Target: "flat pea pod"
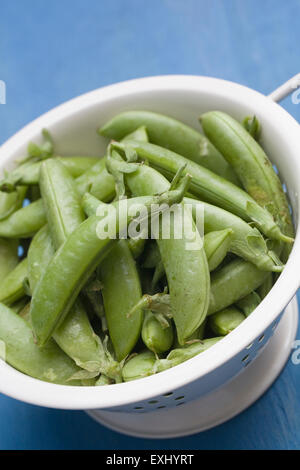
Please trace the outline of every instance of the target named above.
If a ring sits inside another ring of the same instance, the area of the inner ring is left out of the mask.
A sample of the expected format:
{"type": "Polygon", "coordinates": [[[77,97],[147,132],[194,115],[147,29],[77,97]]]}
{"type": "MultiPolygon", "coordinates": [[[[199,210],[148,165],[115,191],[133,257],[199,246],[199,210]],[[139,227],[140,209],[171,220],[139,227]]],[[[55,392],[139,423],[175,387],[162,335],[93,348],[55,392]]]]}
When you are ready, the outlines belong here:
{"type": "Polygon", "coordinates": [[[219,231],[230,227],[233,231],[233,234],[230,245],[229,251],[256,265],[260,269],[268,271],[280,271],[283,267],[274,263],[273,254],[268,248],[266,242],[261,234],[258,230],[247,223],[239,217],[221,208],[204,202],[189,198],[184,198],[184,202],[190,205],[195,219],[198,210],[203,211],[204,230],[205,234],[214,231],[219,231]]]}
{"type": "Polygon", "coordinates": [[[15,239],[18,238],[29,238],[33,236],[40,228],[46,224],[46,217],[42,200],[38,200],[18,210],[4,220],[0,221],[0,237],[11,238],[15,239]]]}
{"type": "Polygon", "coordinates": [[[207,138],[192,128],[177,120],[161,114],[147,111],[126,111],[114,117],[99,130],[99,133],[111,139],[120,140],[127,134],[135,129],[139,126],[145,126],[151,142],[174,151],[222,176],[235,184],[239,185],[238,179],[233,171],[216,148],[211,143],[207,138]]]}
{"type": "Polygon", "coordinates": [[[275,223],[271,214],[257,203],[253,198],[240,188],[205,168],[171,151],[153,144],[134,141],[129,141],[125,143],[115,144],[120,150],[125,150],[127,145],[136,151],[140,159],[144,159],[148,160],[150,165],[165,174],[168,178],[172,178],[180,169],[184,167],[183,174],[190,174],[192,178],[190,186],[190,191],[194,193],[206,202],[216,205],[235,214],[248,222],[252,222],[269,238],[281,241],[290,242],[293,240],[281,232],[279,226],[275,223]]]}
{"type": "Polygon", "coordinates": [[[40,349],[34,342],[32,331],[27,322],[12,310],[0,303],[0,349],[2,352],[2,358],[9,364],[16,369],[30,376],[40,380],[58,384],[69,385],[81,385],[80,381],[69,381],[70,377],[79,370],[73,361],[51,340],[44,349],[40,349]]]}
{"type": "Polygon", "coordinates": [[[166,359],[160,359],[156,361],[155,368],[156,372],[161,372],[184,362],[187,360],[192,358],[208,349],[213,346],[223,338],[221,337],[215,337],[206,339],[187,345],[183,347],[172,350],[168,355],[166,359]]]}
{"type": "Polygon", "coordinates": [[[204,237],[204,247],[208,263],[209,269],[211,272],[218,267],[224,259],[226,255],[229,250],[233,233],[232,229],[228,228],[220,231],[216,231],[208,233],[204,237]]]}
{"type": "Polygon", "coordinates": [[[239,300],[236,304],[237,306],[244,314],[247,317],[254,311],[259,304],[260,304],[261,300],[260,296],[258,295],[256,291],[253,291],[245,297],[239,300]]]}
{"type": "MultiPolygon", "coordinates": [[[[29,185],[35,185],[39,183],[40,169],[43,162],[39,161],[37,162],[24,164],[19,166],[11,172],[9,173],[8,177],[1,181],[0,182],[0,190],[5,190],[7,183],[12,186],[29,185]]],[[[80,176],[91,167],[98,162],[99,158],[93,157],[79,157],[54,157],[50,160],[58,161],[64,165],[71,175],[72,177],[76,178],[80,176]]]]}
{"type": "Polygon", "coordinates": [[[236,308],[232,307],[227,308],[217,312],[209,317],[209,325],[213,332],[218,335],[224,336],[228,334],[240,325],[245,319],[245,315],[241,311],[236,308]]]}
{"type": "Polygon", "coordinates": [[[57,249],[65,241],[67,236],[84,221],[84,213],[82,209],[80,196],[76,188],[74,180],[64,165],[59,162],[52,159],[49,159],[42,163],[40,173],[40,187],[49,227],[54,243],[57,249]]]}
{"type": "Polygon", "coordinates": [[[146,347],[150,350],[157,354],[160,354],[169,350],[173,343],[174,337],[172,325],[168,326],[167,328],[163,328],[161,324],[157,319],[156,316],[151,313],[151,311],[146,311],[142,329],[142,339],[146,347]]]}
{"type": "Polygon", "coordinates": [[[171,191],[165,195],[120,201],[117,205],[116,213],[112,213],[105,217],[94,216],[90,217],[76,228],[56,253],[47,267],[33,294],[31,306],[31,318],[34,332],[38,345],[45,345],[56,329],[63,321],[70,310],[75,300],[95,269],[105,257],[112,247],[114,241],[107,236],[100,238],[104,234],[98,232],[100,222],[101,228],[110,224],[116,228],[116,232],[124,230],[132,219],[127,210],[132,203],[136,209],[140,203],[143,209],[148,208],[153,204],[165,202],[171,203],[180,201],[183,195],[182,191],[171,191]],[[125,217],[117,217],[125,213],[125,217]]]}
{"type": "Polygon", "coordinates": [[[139,379],[153,374],[155,369],[156,357],[152,351],[146,350],[136,355],[135,355],[126,362],[122,370],[122,375],[124,382],[126,382],[139,379]]]}
{"type": "Polygon", "coordinates": [[[232,261],[223,267],[211,274],[211,281],[210,302],[208,312],[208,316],[235,303],[240,299],[249,294],[260,286],[268,276],[268,272],[260,270],[251,263],[240,259],[237,259],[232,261]]]}
{"type": "Polygon", "coordinates": [[[27,270],[28,262],[26,257],[11,271],[7,275],[2,282],[0,286],[0,302],[8,305],[12,304],[24,296],[25,294],[24,282],[27,276],[27,270]]]}
{"type": "Polygon", "coordinates": [[[141,309],[132,318],[127,318],[127,314],[138,301],[142,294],[141,286],[136,265],[128,245],[127,240],[119,240],[99,266],[99,272],[101,281],[103,286],[102,291],[105,312],[109,333],[116,355],[118,361],[123,360],[133,349],[140,336],[143,319],[143,313],[141,309]]]}
{"type": "Polygon", "coordinates": [[[0,239],[0,282],[2,282],[6,277],[17,265],[19,261],[18,254],[18,240],[12,240],[0,239]]]}
{"type": "MultiPolygon", "coordinates": [[[[208,307],[210,279],[207,261],[201,238],[193,221],[190,211],[182,204],[179,211],[173,212],[173,221],[170,217],[170,239],[158,238],[157,241],[162,261],[166,274],[170,293],[171,305],[179,343],[184,344],[185,340],[192,335],[205,319],[208,307]],[[178,225],[185,228],[180,239],[172,236],[172,228],[178,225]]],[[[169,188],[169,183],[161,174],[147,166],[141,166],[136,172],[126,175],[126,182],[133,195],[153,194],[165,191],[169,188]]]]}
{"type": "MultiPolygon", "coordinates": [[[[84,211],[88,217],[96,214],[98,208],[101,203],[101,201],[94,196],[89,193],[85,193],[82,199],[82,206],[84,211]]],[[[131,238],[128,241],[128,245],[132,254],[135,259],[139,257],[143,252],[146,240],[142,238],[135,239],[131,238]]]]}

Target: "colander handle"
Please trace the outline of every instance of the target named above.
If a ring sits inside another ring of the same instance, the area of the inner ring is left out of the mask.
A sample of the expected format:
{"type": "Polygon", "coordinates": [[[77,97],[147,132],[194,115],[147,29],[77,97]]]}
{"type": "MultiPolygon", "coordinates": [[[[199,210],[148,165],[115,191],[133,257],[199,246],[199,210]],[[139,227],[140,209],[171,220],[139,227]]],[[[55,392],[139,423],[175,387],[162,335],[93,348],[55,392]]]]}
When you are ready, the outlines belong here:
{"type": "Polygon", "coordinates": [[[300,87],[300,73],[298,73],[268,95],[269,98],[276,102],[280,102],[281,101],[300,87]]]}

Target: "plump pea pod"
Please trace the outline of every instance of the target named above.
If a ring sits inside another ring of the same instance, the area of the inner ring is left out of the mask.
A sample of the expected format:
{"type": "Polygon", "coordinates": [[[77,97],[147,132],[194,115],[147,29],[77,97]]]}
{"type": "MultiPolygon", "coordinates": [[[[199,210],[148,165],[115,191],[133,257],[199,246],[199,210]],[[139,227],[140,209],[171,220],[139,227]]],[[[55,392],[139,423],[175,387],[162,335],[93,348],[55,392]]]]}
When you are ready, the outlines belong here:
{"type": "Polygon", "coordinates": [[[58,161],[49,159],[41,164],[40,179],[40,187],[44,206],[46,211],[46,215],[54,243],[57,249],[65,241],[68,235],[74,231],[84,220],[84,213],[81,206],[81,199],[75,185],[74,180],[64,165],[58,161]]]}
{"type": "Polygon", "coordinates": [[[0,239],[0,284],[7,276],[17,265],[19,261],[18,254],[18,240],[12,240],[0,239]]]}
{"type": "Polygon", "coordinates": [[[218,267],[224,259],[230,247],[232,236],[233,238],[233,230],[229,228],[220,231],[216,231],[208,233],[204,237],[204,247],[208,263],[209,269],[211,272],[218,267]]]}
{"type": "Polygon", "coordinates": [[[216,343],[222,339],[222,337],[216,337],[199,341],[171,351],[168,355],[166,359],[159,359],[156,361],[155,368],[156,372],[161,372],[175,366],[180,364],[188,360],[205,351],[216,344],[216,343]]]}
{"type": "Polygon", "coordinates": [[[27,256],[28,262],[28,276],[31,292],[34,292],[35,288],[41,277],[41,276],[51,260],[54,255],[55,250],[51,236],[49,230],[48,225],[46,225],[40,229],[33,238],[29,247],[27,256]]]}
{"type": "Polygon", "coordinates": [[[142,309],[135,315],[128,319],[127,314],[140,298],[142,294],[141,286],[135,262],[128,245],[127,240],[120,240],[115,245],[107,256],[102,262],[99,267],[100,278],[103,285],[102,294],[109,333],[113,345],[117,360],[121,361],[131,352],[140,336],[143,319],[142,309]]]}
{"type": "Polygon", "coordinates": [[[45,348],[41,349],[35,344],[30,326],[24,319],[3,304],[0,304],[0,349],[2,358],[9,364],[16,369],[30,376],[40,380],[58,384],[71,385],[81,385],[80,381],[67,381],[71,376],[79,370],[73,361],[57,346],[52,339],[45,348]]]}
{"type": "Polygon", "coordinates": [[[229,263],[211,275],[211,285],[210,302],[208,311],[208,315],[212,314],[229,306],[235,303],[240,299],[249,294],[260,286],[268,276],[268,272],[260,270],[251,263],[240,259],[236,259],[229,263]]]}
{"type": "Polygon", "coordinates": [[[151,351],[147,350],[135,355],[126,362],[122,370],[122,375],[124,382],[126,382],[142,378],[153,374],[155,371],[156,355],[151,351]]]}
{"type": "Polygon", "coordinates": [[[157,317],[150,312],[152,311],[146,311],[142,329],[142,339],[146,347],[150,350],[157,354],[160,354],[169,350],[172,346],[174,337],[172,325],[165,328],[163,328],[157,317]]]}
{"type": "Polygon", "coordinates": [[[228,334],[240,325],[245,319],[245,315],[238,309],[233,307],[229,307],[214,314],[209,317],[209,325],[213,332],[218,335],[224,336],[228,334]]]}
{"type": "MultiPolygon", "coordinates": [[[[190,338],[187,339],[186,344],[191,344],[195,342],[198,342],[198,340],[203,340],[204,338],[205,331],[207,324],[207,318],[193,334],[190,338]]],[[[175,337],[175,340],[173,344],[173,348],[171,349],[176,349],[181,347],[181,345],[180,345],[177,337],[175,337]]]]}
{"type": "Polygon", "coordinates": [[[9,217],[10,215],[21,207],[27,191],[27,186],[19,186],[13,193],[8,193],[0,192],[0,221],[1,221],[9,217]]]}
{"type": "Polygon", "coordinates": [[[274,253],[268,249],[266,242],[260,232],[240,218],[235,215],[216,206],[189,198],[185,198],[184,202],[190,205],[195,219],[198,210],[203,212],[204,231],[207,233],[214,231],[224,230],[229,227],[233,230],[233,234],[230,245],[229,251],[253,263],[262,270],[271,271],[281,271],[284,266],[274,264],[278,261],[274,257],[274,253]]]}
{"type": "Polygon", "coordinates": [[[233,171],[216,148],[211,143],[207,138],[192,128],[170,117],[156,113],[145,111],[126,111],[114,117],[99,130],[100,134],[115,140],[120,140],[127,134],[135,129],[139,126],[145,126],[151,142],[166,148],[172,150],[222,176],[232,182],[239,185],[238,179],[233,171]]]}
{"type": "MultiPolygon", "coordinates": [[[[85,193],[82,199],[82,206],[84,211],[88,217],[96,214],[98,208],[101,203],[101,201],[89,193],[85,193]]],[[[146,240],[142,238],[136,239],[128,239],[128,245],[130,250],[132,254],[135,259],[139,257],[143,252],[146,240]]]]}
{"type": "MultiPolygon", "coordinates": [[[[157,242],[168,282],[175,326],[180,344],[184,344],[185,340],[199,327],[206,317],[209,299],[209,288],[210,282],[208,266],[202,240],[194,223],[190,211],[181,205],[181,213],[175,210],[173,220],[169,219],[172,227],[185,227],[181,238],[177,239],[171,235],[169,239],[158,238],[157,242]],[[189,248],[193,242],[193,249],[189,248]]],[[[170,187],[168,181],[156,171],[146,166],[141,166],[136,172],[126,175],[126,182],[133,195],[153,194],[165,191],[170,187]]]]}
{"type": "Polygon", "coordinates": [[[27,276],[27,270],[28,262],[26,257],[5,277],[0,286],[0,302],[1,302],[7,305],[11,305],[25,295],[24,281],[27,276]]]}
{"type": "Polygon", "coordinates": [[[270,161],[262,148],[240,123],[227,114],[219,111],[214,111],[203,114],[200,118],[204,132],[219,150],[238,175],[245,189],[253,198],[259,204],[263,207],[267,208],[277,221],[282,231],[290,237],[294,237],[294,230],[286,196],[284,192],[279,178],[275,172],[270,161]]]}
{"type": "Polygon", "coordinates": [[[134,141],[130,141],[125,143],[115,144],[116,148],[120,150],[126,150],[127,145],[136,151],[140,159],[148,160],[151,166],[164,173],[167,177],[171,178],[175,175],[177,171],[184,167],[183,174],[190,174],[192,178],[190,190],[206,202],[216,205],[242,218],[248,222],[252,222],[269,238],[281,241],[292,242],[293,240],[281,232],[279,226],[275,223],[271,214],[257,203],[254,199],[243,190],[221,177],[193,162],[171,151],[152,144],[134,141]]]}
{"type": "Polygon", "coordinates": [[[274,283],[272,273],[270,273],[264,281],[258,288],[257,290],[259,295],[262,298],[260,299],[264,299],[269,292],[272,288],[274,283]]]}
{"type": "MultiPolygon", "coordinates": [[[[16,169],[9,173],[7,177],[0,181],[0,190],[2,191],[14,189],[14,187],[22,185],[35,185],[39,183],[40,169],[42,161],[19,166],[16,169]]],[[[79,157],[54,157],[53,160],[62,163],[68,170],[72,177],[77,178],[99,161],[99,158],[93,157],[79,157]]]]}
{"type": "Polygon", "coordinates": [[[28,238],[34,235],[42,226],[46,224],[46,217],[42,200],[38,200],[20,209],[15,212],[5,220],[0,221],[0,237],[11,238],[28,238]]]}
{"type": "Polygon", "coordinates": [[[239,300],[236,304],[237,306],[244,314],[247,317],[253,312],[260,303],[261,299],[257,292],[253,291],[245,297],[239,300]]]}
{"type": "Polygon", "coordinates": [[[116,214],[110,213],[107,217],[93,216],[89,218],[75,229],[56,253],[36,287],[31,304],[31,317],[34,331],[38,344],[42,346],[47,342],[55,330],[66,317],[79,293],[93,272],[112,247],[114,240],[103,234],[105,225],[115,227],[116,233],[125,229],[132,219],[127,209],[132,203],[136,209],[140,203],[142,208],[150,208],[152,204],[166,203],[171,204],[180,201],[186,188],[186,179],[183,187],[160,196],[142,198],[120,201],[117,205],[116,214]]]}

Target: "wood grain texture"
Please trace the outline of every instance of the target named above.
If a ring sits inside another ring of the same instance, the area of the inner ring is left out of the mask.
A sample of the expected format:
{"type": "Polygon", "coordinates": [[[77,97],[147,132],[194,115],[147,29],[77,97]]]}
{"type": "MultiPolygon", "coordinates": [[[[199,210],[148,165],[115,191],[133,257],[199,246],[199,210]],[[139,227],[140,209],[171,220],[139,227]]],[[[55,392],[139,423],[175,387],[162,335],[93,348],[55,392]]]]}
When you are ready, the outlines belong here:
{"type": "MultiPolygon", "coordinates": [[[[43,0],[17,0],[1,4],[0,27],[0,79],[5,81],[7,86],[7,105],[0,105],[0,144],[33,119],[54,106],[79,94],[110,83],[142,76],[175,73],[207,75],[236,81],[267,93],[300,70],[299,52],[300,34],[299,25],[300,1],[256,0],[154,0],[150,2],[138,0],[88,0],[68,0],[47,2],[43,0]]],[[[252,407],[226,424],[192,437],[162,441],[149,441],[129,438],[107,430],[95,423],[82,412],[57,411],[33,407],[0,395],[0,449],[236,449],[300,449],[300,390],[299,385],[300,367],[289,362],[284,371],[269,391],[252,407]]],[[[294,105],[288,97],[283,106],[300,121],[300,105],[294,105]]]]}

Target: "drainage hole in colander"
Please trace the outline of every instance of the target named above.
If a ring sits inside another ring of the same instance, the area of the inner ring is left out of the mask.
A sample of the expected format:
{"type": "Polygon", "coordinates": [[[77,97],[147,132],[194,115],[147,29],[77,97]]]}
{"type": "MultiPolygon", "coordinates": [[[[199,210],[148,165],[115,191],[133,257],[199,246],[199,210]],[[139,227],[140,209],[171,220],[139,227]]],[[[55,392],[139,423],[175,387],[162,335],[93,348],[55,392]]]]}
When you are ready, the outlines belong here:
{"type": "Polygon", "coordinates": [[[140,406],[137,406],[133,408],[136,410],[141,410],[144,408],[140,406]]]}
{"type": "Polygon", "coordinates": [[[147,403],[149,404],[157,404],[158,402],[158,400],[152,400],[147,403]]]}
{"type": "Polygon", "coordinates": [[[249,354],[247,354],[242,360],[243,363],[246,363],[247,362],[249,358],[249,354]]]}
{"type": "Polygon", "coordinates": [[[184,404],[185,404],[185,402],[181,402],[177,404],[176,403],[176,407],[180,406],[184,404]]]}
{"type": "Polygon", "coordinates": [[[167,397],[168,397],[174,394],[172,393],[174,392],[170,392],[166,393],[162,396],[167,397]]]}
{"type": "Polygon", "coordinates": [[[178,400],[181,400],[185,398],[184,396],[179,396],[175,398],[176,402],[178,400]]]}
{"type": "Polygon", "coordinates": [[[251,347],[252,349],[252,347],[254,343],[253,342],[249,344],[246,348],[248,351],[251,347]]]}
{"type": "Polygon", "coordinates": [[[259,343],[263,341],[265,337],[265,335],[263,334],[259,337],[258,341],[259,343]]]}
{"type": "Polygon", "coordinates": [[[162,409],[167,407],[164,405],[160,405],[162,406],[158,406],[157,409],[162,409]]]}

